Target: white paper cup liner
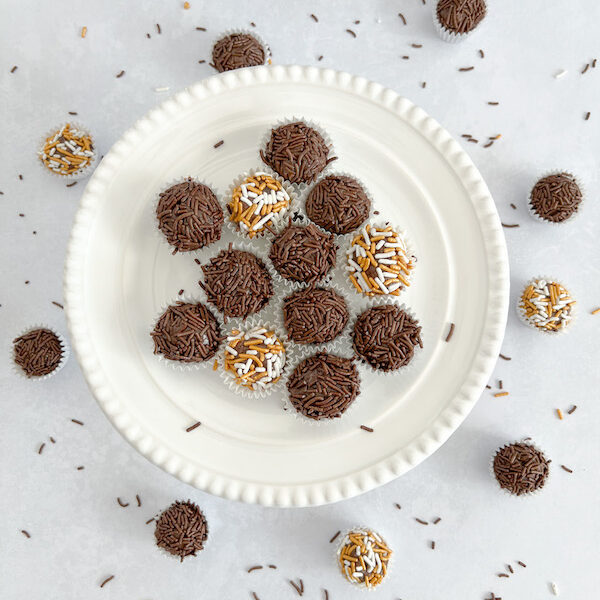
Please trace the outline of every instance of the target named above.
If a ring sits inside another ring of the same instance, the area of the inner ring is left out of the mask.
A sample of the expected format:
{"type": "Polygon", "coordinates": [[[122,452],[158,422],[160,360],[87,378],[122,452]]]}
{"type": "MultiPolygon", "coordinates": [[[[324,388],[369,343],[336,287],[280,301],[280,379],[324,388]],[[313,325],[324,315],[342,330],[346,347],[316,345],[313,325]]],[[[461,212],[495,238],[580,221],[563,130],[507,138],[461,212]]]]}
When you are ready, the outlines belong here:
{"type": "Polygon", "coordinates": [[[371,592],[380,589],[382,585],[386,582],[392,569],[395,553],[384,538],[377,532],[367,527],[361,526],[356,526],[341,533],[336,547],[334,553],[336,564],[336,568],[348,585],[349,585],[354,589],[359,589],[371,592]],[[386,569],[386,574],[379,585],[372,587],[368,587],[363,583],[355,582],[351,581],[341,569],[339,560],[343,547],[347,544],[347,535],[360,530],[366,534],[369,530],[370,531],[378,535],[386,546],[391,550],[390,558],[389,558],[386,569]]]}
{"type": "Polygon", "coordinates": [[[409,235],[401,228],[391,222],[383,221],[380,215],[377,220],[371,219],[365,223],[361,229],[348,236],[343,248],[342,261],[340,266],[343,271],[342,278],[343,278],[345,287],[350,295],[355,297],[368,299],[371,302],[378,298],[390,298],[398,302],[407,288],[407,286],[402,285],[399,289],[401,293],[397,296],[390,294],[379,294],[370,296],[363,292],[359,293],[350,279],[350,266],[348,262],[351,243],[355,236],[359,234],[366,225],[379,228],[390,225],[395,232],[399,234],[405,244],[407,256],[413,256],[413,267],[407,277],[410,286],[414,286],[415,272],[417,270],[418,258],[409,235]]]}
{"type": "Polygon", "coordinates": [[[349,335],[350,339],[351,350],[354,354],[357,360],[357,364],[367,373],[374,374],[378,376],[392,376],[401,374],[404,375],[414,370],[420,362],[422,358],[422,349],[419,345],[415,347],[413,356],[409,363],[393,370],[386,371],[373,367],[354,350],[354,328],[357,321],[361,314],[377,306],[393,305],[405,312],[423,328],[423,324],[412,309],[404,304],[401,304],[389,298],[380,297],[370,301],[369,304],[362,309],[357,311],[352,321],[349,335]]]}
{"type": "MultiPolygon", "coordinates": [[[[291,280],[284,278],[275,267],[269,256],[272,244],[274,238],[271,238],[266,254],[267,256],[267,265],[270,274],[273,280],[279,287],[283,289],[286,295],[292,292],[307,288],[311,284],[291,280]]],[[[315,283],[317,285],[329,285],[339,265],[341,247],[334,234],[329,233],[311,221],[304,215],[302,220],[292,221],[292,226],[298,226],[305,227],[311,224],[315,226],[322,234],[329,236],[333,236],[333,240],[336,247],[335,254],[336,264],[329,270],[330,271],[315,283]]],[[[287,221],[285,225],[281,230],[282,232],[287,226],[287,221]]],[[[303,213],[294,211],[294,215],[303,213]]]]}
{"type": "Polygon", "coordinates": [[[269,223],[270,228],[277,233],[283,230],[287,224],[289,217],[294,211],[299,204],[296,189],[289,183],[271,169],[265,166],[264,168],[254,168],[246,171],[234,179],[228,188],[227,193],[223,200],[223,210],[227,227],[235,236],[240,238],[245,241],[253,241],[272,237],[271,233],[268,229],[264,229],[251,239],[244,231],[239,228],[238,223],[233,222],[230,218],[228,209],[228,205],[232,197],[234,190],[242,184],[246,178],[259,174],[265,174],[270,176],[277,180],[283,187],[290,197],[290,206],[278,212],[276,216],[269,223]]]}
{"type": "Polygon", "coordinates": [[[352,173],[345,171],[336,170],[332,168],[329,172],[320,175],[314,183],[304,189],[299,202],[300,208],[300,213],[304,218],[306,223],[313,223],[318,226],[327,233],[333,233],[336,237],[337,243],[343,246],[349,243],[361,228],[373,219],[373,213],[375,204],[374,199],[367,185],[359,177],[352,173]],[[369,215],[358,228],[351,232],[344,234],[339,234],[328,231],[312,221],[308,215],[306,209],[306,202],[310,193],[316,185],[317,185],[328,176],[349,177],[357,181],[363,189],[370,202],[369,215]]]}
{"type": "Polygon", "coordinates": [[[66,121],[47,131],[45,135],[40,140],[38,144],[37,160],[43,171],[67,182],[79,181],[85,178],[91,174],[97,165],[98,161],[98,152],[96,142],[89,129],[78,122],[74,121],[66,121]],[[71,128],[85,132],[91,138],[93,155],[89,164],[82,169],[74,173],[66,175],[56,172],[48,168],[41,159],[41,153],[45,145],[47,139],[53,136],[68,124],[72,127],[71,128]]]}
{"type": "MultiPolygon", "coordinates": [[[[180,177],[172,179],[165,183],[161,187],[154,195],[151,203],[152,219],[154,234],[164,248],[166,248],[170,254],[179,254],[185,256],[190,256],[193,258],[197,258],[202,261],[211,254],[216,245],[221,241],[223,232],[224,224],[221,230],[220,237],[212,243],[196,250],[188,251],[175,250],[175,246],[171,245],[164,234],[159,228],[159,221],[157,217],[157,209],[160,198],[160,194],[173,186],[190,180],[195,183],[204,185],[211,189],[217,199],[219,206],[223,209],[222,203],[219,200],[219,193],[217,189],[211,182],[191,176],[180,176],[180,177]]],[[[227,217],[224,212],[224,219],[227,217]]]]}
{"type": "MultiPolygon", "coordinates": [[[[266,131],[261,138],[259,144],[259,151],[265,149],[267,144],[271,137],[271,131],[285,125],[297,122],[301,122],[320,133],[326,145],[329,149],[328,159],[336,157],[336,160],[331,160],[320,173],[318,173],[315,180],[325,174],[332,172],[332,165],[335,164],[337,159],[333,143],[327,131],[320,125],[312,120],[301,117],[295,117],[280,119],[268,127],[266,131]]],[[[307,186],[314,182],[302,182],[296,183],[290,182],[290,185],[294,186],[299,196],[306,190],[307,186]]],[[[272,169],[270,165],[263,164],[272,169]]]]}
{"type": "MultiPolygon", "coordinates": [[[[201,508],[201,510],[206,520],[206,534],[207,536],[203,543],[203,547],[201,551],[197,552],[195,556],[192,555],[184,557],[182,561],[180,556],[171,553],[157,545],[154,533],[158,520],[164,511],[161,511],[155,518],[154,528],[152,532],[152,539],[154,543],[154,546],[159,553],[163,556],[179,563],[190,561],[197,559],[205,552],[211,539],[209,522],[205,510],[201,508]]],[[[187,501],[193,502],[191,499],[187,501]]]]}
{"type": "Polygon", "coordinates": [[[279,380],[264,387],[253,390],[237,383],[233,374],[224,370],[224,357],[226,342],[222,345],[219,361],[219,376],[232,392],[244,398],[252,399],[265,398],[277,392],[284,392],[286,379],[289,372],[289,365],[294,363],[296,359],[297,350],[290,344],[282,329],[275,324],[269,322],[255,317],[251,317],[240,327],[235,326],[228,329],[226,335],[230,335],[233,329],[239,329],[243,331],[248,331],[256,327],[260,326],[275,332],[285,349],[285,364],[279,380]]]}
{"type": "MultiPolygon", "coordinates": [[[[306,416],[295,408],[289,398],[289,394],[287,390],[287,381],[297,366],[305,359],[324,350],[318,349],[300,348],[296,345],[297,350],[292,361],[291,360],[285,381],[285,388],[283,398],[283,407],[286,413],[297,421],[312,427],[327,427],[332,428],[339,427],[340,423],[347,420],[356,408],[357,404],[361,401],[361,389],[363,381],[360,370],[355,359],[354,363],[357,368],[359,383],[359,391],[356,397],[346,409],[340,417],[335,418],[313,419],[306,416]]],[[[339,356],[353,360],[352,352],[345,351],[330,353],[339,356]]]]}
{"type": "MultiPolygon", "coordinates": [[[[269,268],[270,261],[263,247],[258,243],[253,243],[250,240],[246,241],[240,239],[230,242],[225,242],[221,241],[217,244],[211,246],[212,252],[204,258],[199,266],[199,275],[204,283],[204,274],[201,267],[207,264],[223,250],[227,250],[231,244],[231,250],[241,250],[252,254],[261,260],[271,277],[273,288],[273,294],[267,303],[260,311],[250,314],[247,318],[225,316],[217,307],[207,300],[207,305],[211,307],[221,318],[227,329],[229,329],[235,326],[239,327],[244,327],[244,323],[253,316],[264,320],[268,320],[266,316],[272,308],[277,297],[280,292],[269,268]]],[[[202,288],[203,295],[207,295],[202,288]]]]}
{"type": "Polygon", "coordinates": [[[470,31],[462,34],[459,34],[445,28],[441,23],[437,15],[437,7],[438,1],[434,2],[432,16],[435,30],[443,41],[450,43],[456,43],[464,41],[474,33],[479,30],[485,21],[491,17],[489,17],[490,9],[490,0],[485,0],[486,4],[486,13],[484,17],[476,27],[470,31]]]}
{"type": "Polygon", "coordinates": [[[552,277],[539,275],[530,279],[523,287],[516,303],[516,311],[519,318],[524,325],[536,331],[555,338],[568,332],[573,326],[576,320],[578,312],[577,310],[578,304],[575,296],[572,292],[571,288],[563,283],[562,280],[552,277]],[[520,307],[522,295],[526,288],[530,285],[534,284],[539,280],[556,283],[566,289],[575,303],[571,308],[571,320],[566,326],[555,331],[553,331],[538,327],[527,319],[525,315],[525,310],[520,307]]]}
{"type": "Polygon", "coordinates": [[[64,336],[54,329],[54,328],[44,324],[34,324],[23,329],[13,338],[10,339],[10,362],[13,373],[18,376],[29,381],[39,381],[46,380],[56,375],[64,366],[68,360],[70,355],[70,348],[64,336]],[[45,375],[39,376],[28,376],[25,372],[15,361],[15,352],[13,340],[37,329],[45,329],[50,331],[56,335],[60,344],[62,352],[62,356],[60,361],[56,368],[51,372],[45,375]]]}
{"type": "MultiPolygon", "coordinates": [[[[335,339],[328,342],[304,344],[295,341],[290,338],[284,323],[283,308],[285,298],[295,292],[290,292],[281,296],[278,300],[275,306],[275,318],[278,328],[287,334],[291,344],[298,347],[302,351],[314,352],[319,351],[325,351],[334,354],[348,354],[351,350],[351,332],[353,321],[353,316],[352,305],[346,292],[336,282],[322,285],[318,284],[313,287],[318,288],[322,288],[331,290],[343,298],[349,313],[349,317],[347,323],[340,333],[335,339]]],[[[308,286],[304,289],[309,289],[308,286]]]]}
{"type": "Polygon", "coordinates": [[[550,170],[544,171],[531,185],[527,201],[527,206],[530,216],[541,223],[554,226],[562,226],[568,223],[572,223],[581,214],[583,206],[587,197],[587,191],[585,185],[572,171],[557,169],[550,170]],[[546,177],[553,175],[559,175],[562,174],[570,175],[575,181],[581,192],[582,198],[575,212],[569,217],[562,221],[556,222],[548,220],[540,216],[534,209],[532,205],[532,199],[531,194],[538,181],[546,177]]]}
{"type": "Polygon", "coordinates": [[[222,342],[219,344],[215,353],[212,357],[200,362],[187,362],[168,359],[160,353],[156,354],[154,352],[155,345],[152,336],[150,335],[159,319],[170,306],[174,306],[179,302],[195,304],[204,304],[210,311],[216,319],[220,329],[221,336],[225,336],[225,329],[221,317],[216,309],[203,299],[197,298],[201,294],[194,295],[187,293],[177,297],[162,305],[160,310],[156,314],[152,322],[152,326],[147,335],[149,350],[158,362],[180,372],[191,371],[203,369],[208,367],[213,368],[215,359],[217,359],[223,346],[222,342]]]}
{"type": "Polygon", "coordinates": [[[511,493],[508,489],[501,487],[495,475],[494,468],[494,459],[499,450],[507,446],[514,444],[526,444],[531,446],[540,452],[548,459],[548,454],[536,443],[535,443],[528,438],[524,439],[518,440],[513,440],[505,443],[501,446],[495,449],[490,458],[489,463],[489,471],[492,478],[498,488],[506,495],[512,498],[522,498],[536,496],[540,494],[547,487],[552,475],[552,469],[549,465],[548,473],[544,485],[536,490],[519,495],[511,493]]]}
{"type": "MultiPolygon", "coordinates": [[[[209,65],[218,72],[213,63],[213,49],[216,43],[226,37],[236,34],[246,34],[251,36],[257,40],[262,46],[264,54],[264,65],[272,65],[272,57],[270,48],[262,36],[259,35],[256,31],[243,28],[230,28],[220,33],[219,35],[214,37],[210,46],[210,58],[209,65]]],[[[229,71],[224,71],[225,73],[229,71]]]]}

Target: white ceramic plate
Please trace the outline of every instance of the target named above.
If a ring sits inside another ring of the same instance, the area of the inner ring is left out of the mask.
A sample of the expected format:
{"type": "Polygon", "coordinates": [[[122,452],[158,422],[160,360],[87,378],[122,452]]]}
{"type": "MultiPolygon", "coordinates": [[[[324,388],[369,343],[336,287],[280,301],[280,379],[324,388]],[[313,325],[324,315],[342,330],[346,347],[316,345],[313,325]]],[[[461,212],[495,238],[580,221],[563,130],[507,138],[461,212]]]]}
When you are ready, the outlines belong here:
{"type": "Polygon", "coordinates": [[[295,66],[240,70],[209,78],[174,96],[134,125],[106,156],[87,185],[73,229],[66,263],[65,295],[72,342],[90,388],[108,417],[130,443],[153,462],[189,484],[223,497],[267,505],[302,506],[333,502],[371,489],[405,473],[437,449],[463,421],[481,393],[497,358],[505,326],[509,284],[506,247],[495,205],[485,184],[469,157],[441,126],[412,103],[379,85],[345,73],[295,66]],[[260,165],[257,143],[272,122],[295,115],[314,120],[328,130],[340,158],[335,168],[356,174],[370,189],[382,218],[394,221],[409,232],[419,259],[413,287],[402,299],[416,312],[423,326],[424,349],[413,369],[401,375],[377,376],[364,372],[362,393],[355,409],[336,425],[310,426],[284,411],[275,397],[249,402],[231,393],[210,368],[182,374],[156,361],[147,338],[157,311],[182,288],[202,298],[197,282],[201,271],[190,256],[172,256],[156,235],[150,208],[154,196],[169,180],[189,174],[212,182],[221,193],[241,171],[260,165]],[[451,321],[457,325],[450,344],[443,341],[451,321]],[[203,425],[189,434],[184,429],[198,420],[203,425]],[[359,429],[360,423],[374,428],[374,434],[359,429]],[[225,143],[217,150],[212,145],[222,138],[225,143]]]}

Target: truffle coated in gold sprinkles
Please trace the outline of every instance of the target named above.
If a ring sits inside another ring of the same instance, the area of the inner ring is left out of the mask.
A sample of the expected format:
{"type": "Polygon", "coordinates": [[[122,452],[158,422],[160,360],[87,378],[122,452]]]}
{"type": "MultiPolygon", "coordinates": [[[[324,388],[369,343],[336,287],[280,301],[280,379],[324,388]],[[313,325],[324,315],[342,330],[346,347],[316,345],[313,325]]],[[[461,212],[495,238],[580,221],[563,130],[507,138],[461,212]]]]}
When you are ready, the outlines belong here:
{"type": "Polygon", "coordinates": [[[524,290],[519,301],[519,309],[524,319],[531,325],[541,330],[552,332],[557,332],[565,328],[572,319],[573,308],[576,303],[565,288],[560,283],[541,279],[534,279],[524,290]]]}
{"type": "Polygon", "coordinates": [[[355,529],[346,534],[338,552],[338,562],[342,573],[348,581],[360,587],[373,588],[381,584],[387,574],[390,559],[392,555],[392,551],[377,533],[369,529],[355,529]]]}
{"type": "Polygon", "coordinates": [[[80,174],[93,162],[94,152],[91,136],[68,123],[46,139],[39,155],[40,159],[46,168],[57,174],[66,176],[80,174]]]}

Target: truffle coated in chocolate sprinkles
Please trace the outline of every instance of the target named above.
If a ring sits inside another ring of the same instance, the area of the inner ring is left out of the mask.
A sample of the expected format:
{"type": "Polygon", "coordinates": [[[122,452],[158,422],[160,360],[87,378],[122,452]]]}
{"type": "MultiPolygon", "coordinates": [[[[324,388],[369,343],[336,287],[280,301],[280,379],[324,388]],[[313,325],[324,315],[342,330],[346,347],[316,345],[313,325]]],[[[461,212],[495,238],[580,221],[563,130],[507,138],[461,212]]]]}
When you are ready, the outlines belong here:
{"type": "Polygon", "coordinates": [[[204,274],[204,283],[198,282],[206,293],[209,302],[227,317],[237,318],[245,318],[251,314],[256,313],[266,306],[274,292],[271,278],[263,262],[252,253],[231,248],[222,251],[201,268],[204,274]]]}
{"type": "Polygon", "coordinates": [[[189,178],[185,181],[172,186],[160,194],[156,210],[159,230],[164,234],[170,245],[174,247],[173,253],[193,251],[204,247],[220,239],[224,218],[223,211],[213,191],[207,186],[189,178]]]}
{"type": "Polygon", "coordinates": [[[453,33],[460,34],[464,34],[473,30],[482,21],[486,14],[486,4],[485,0],[440,0],[437,5],[436,10],[436,14],[439,21],[443,28],[453,33]]]}
{"type": "Polygon", "coordinates": [[[305,208],[309,218],[324,229],[334,234],[347,234],[357,229],[368,218],[371,206],[370,200],[360,183],[354,178],[343,175],[329,175],[323,179],[312,188],[306,200],[305,208]]]}
{"type": "Polygon", "coordinates": [[[359,394],[360,382],[357,368],[352,360],[324,352],[320,352],[308,357],[298,364],[288,379],[287,386],[290,400],[295,409],[309,419],[320,420],[338,418],[343,414],[359,394]]]}
{"type": "Polygon", "coordinates": [[[220,326],[216,318],[208,307],[200,303],[195,304],[178,301],[173,305],[169,306],[158,320],[151,335],[154,342],[154,354],[160,354],[170,360],[188,363],[198,363],[212,358],[217,352],[221,338],[220,326]]]}
{"type": "Polygon", "coordinates": [[[155,539],[158,546],[174,556],[180,557],[181,562],[188,556],[194,556],[203,549],[208,535],[207,521],[196,503],[189,501],[176,501],[159,516],[155,530],[155,539]]]}
{"type": "Polygon", "coordinates": [[[260,149],[260,155],[263,161],[285,179],[293,183],[311,183],[328,164],[337,158],[335,157],[328,158],[330,150],[322,136],[318,131],[299,121],[283,125],[271,131],[271,136],[264,149],[260,149]]]}
{"type": "Polygon", "coordinates": [[[50,374],[59,366],[64,352],[59,339],[57,335],[49,329],[40,328],[29,331],[13,340],[14,363],[19,366],[27,377],[38,377],[50,374]]]}
{"type": "Polygon", "coordinates": [[[216,42],[213,48],[212,55],[212,66],[220,72],[223,72],[246,67],[256,66],[265,64],[265,51],[262,45],[257,38],[252,35],[245,33],[233,33],[216,42]]]}
{"type": "Polygon", "coordinates": [[[583,198],[582,193],[574,177],[570,173],[563,172],[544,177],[537,182],[530,193],[530,205],[534,213],[546,221],[555,222],[563,222],[576,213],[583,198]]]}
{"type": "Polygon", "coordinates": [[[321,231],[313,224],[306,226],[291,225],[291,223],[273,239],[269,255],[270,260],[277,271],[283,278],[291,281],[305,283],[315,283],[323,279],[336,264],[336,254],[337,248],[332,234],[327,234],[321,231]]]}
{"type": "Polygon", "coordinates": [[[415,346],[423,347],[421,336],[421,328],[416,321],[402,309],[393,304],[386,304],[368,309],[359,315],[354,325],[353,340],[353,348],[358,356],[372,367],[384,371],[392,371],[406,365],[413,359],[415,346]]]}
{"type": "Polygon", "coordinates": [[[549,460],[537,449],[533,445],[524,443],[512,443],[499,449],[493,459],[493,470],[500,487],[517,496],[533,492],[543,487],[549,474],[549,460]]]}
{"type": "Polygon", "coordinates": [[[283,305],[283,313],[284,325],[290,339],[300,344],[326,343],[331,341],[340,335],[349,320],[349,312],[344,298],[331,289],[319,288],[309,288],[304,290],[297,291],[285,298],[283,305]]]}

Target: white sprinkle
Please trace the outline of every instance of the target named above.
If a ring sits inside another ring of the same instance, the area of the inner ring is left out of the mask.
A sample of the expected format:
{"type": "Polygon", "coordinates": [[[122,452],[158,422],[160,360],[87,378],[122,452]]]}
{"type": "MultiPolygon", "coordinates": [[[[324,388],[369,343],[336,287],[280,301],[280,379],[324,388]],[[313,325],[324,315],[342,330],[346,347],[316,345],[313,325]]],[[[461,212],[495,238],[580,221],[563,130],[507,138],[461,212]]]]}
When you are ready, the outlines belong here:
{"type": "Polygon", "coordinates": [[[169,90],[171,88],[167,87],[157,87],[153,90],[156,92],[165,92],[169,90]]]}
{"type": "Polygon", "coordinates": [[[557,585],[555,582],[551,582],[551,587],[552,591],[555,596],[559,596],[559,590],[557,585]]]}
{"type": "Polygon", "coordinates": [[[561,78],[565,75],[566,75],[568,71],[566,70],[562,70],[558,72],[553,76],[557,79],[561,78]]]}
{"type": "Polygon", "coordinates": [[[385,258],[379,259],[379,261],[382,264],[392,264],[390,265],[396,264],[396,261],[390,259],[385,258]]]}
{"type": "Polygon", "coordinates": [[[246,353],[252,355],[257,355],[259,351],[250,349],[251,350],[246,350],[246,353]]]}
{"type": "Polygon", "coordinates": [[[393,256],[397,253],[393,250],[391,251],[382,253],[378,253],[373,256],[377,259],[386,258],[392,256],[393,256]]]}
{"type": "Polygon", "coordinates": [[[375,282],[377,283],[379,287],[385,294],[389,294],[389,290],[381,280],[380,280],[379,277],[375,278],[375,282]]]}
{"type": "Polygon", "coordinates": [[[235,349],[230,346],[226,346],[225,350],[229,353],[233,355],[233,356],[237,356],[238,354],[238,353],[235,349]]]}

